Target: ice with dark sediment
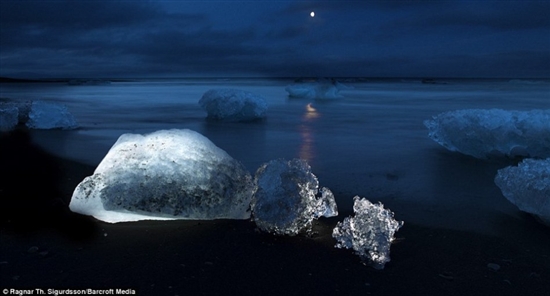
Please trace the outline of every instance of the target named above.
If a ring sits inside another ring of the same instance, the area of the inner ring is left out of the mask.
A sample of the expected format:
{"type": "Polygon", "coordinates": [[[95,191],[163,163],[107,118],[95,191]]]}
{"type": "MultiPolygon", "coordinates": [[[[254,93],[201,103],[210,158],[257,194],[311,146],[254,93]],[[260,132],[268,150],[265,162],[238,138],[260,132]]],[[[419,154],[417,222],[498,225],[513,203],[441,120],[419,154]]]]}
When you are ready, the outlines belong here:
{"type": "Polygon", "coordinates": [[[260,230],[280,235],[294,235],[304,232],[310,232],[313,220],[322,216],[328,217],[337,216],[338,212],[334,196],[328,188],[319,188],[318,178],[311,172],[311,168],[304,159],[295,159],[288,161],[281,159],[277,159],[264,164],[257,170],[255,177],[256,190],[253,196],[251,207],[253,219],[260,230]]]}
{"type": "Polygon", "coordinates": [[[355,195],[353,208],[354,212],[354,216],[346,217],[343,222],[338,222],[331,235],[338,241],[335,247],[340,248],[353,249],[365,264],[369,265],[377,269],[383,269],[386,263],[390,261],[390,248],[391,244],[394,239],[394,234],[403,226],[403,222],[394,219],[394,214],[389,209],[385,209],[381,203],[374,204],[366,199],[355,195]]]}
{"type": "Polygon", "coordinates": [[[498,170],[495,180],[495,184],[501,189],[502,193],[505,197],[522,211],[529,213],[533,215],[546,225],[550,227],[550,158],[545,159],[525,159],[516,166],[511,166],[498,170]]]}
{"type": "Polygon", "coordinates": [[[322,79],[312,82],[304,82],[288,85],[285,89],[288,93],[290,97],[297,98],[320,99],[336,99],[344,97],[340,94],[339,95],[340,90],[348,88],[344,85],[334,80],[322,79]]]}
{"type": "Polygon", "coordinates": [[[482,159],[501,156],[516,157],[537,157],[541,158],[550,157],[550,109],[525,111],[510,111],[498,109],[466,109],[442,113],[429,120],[425,120],[424,125],[429,129],[429,137],[447,149],[482,159]]]}
{"type": "Polygon", "coordinates": [[[70,205],[70,209],[75,212],[93,216],[100,220],[111,223],[129,221],[179,219],[250,219],[250,206],[254,185],[251,176],[241,163],[234,159],[204,136],[191,130],[162,130],[147,135],[131,134],[122,134],[98,166],[93,175],[85,178],[74,191],[70,205]]]}
{"type": "Polygon", "coordinates": [[[229,89],[212,89],[203,94],[202,98],[199,100],[199,104],[207,113],[207,117],[214,120],[238,122],[260,120],[266,117],[268,106],[266,100],[260,96],[243,90],[229,89]]]}

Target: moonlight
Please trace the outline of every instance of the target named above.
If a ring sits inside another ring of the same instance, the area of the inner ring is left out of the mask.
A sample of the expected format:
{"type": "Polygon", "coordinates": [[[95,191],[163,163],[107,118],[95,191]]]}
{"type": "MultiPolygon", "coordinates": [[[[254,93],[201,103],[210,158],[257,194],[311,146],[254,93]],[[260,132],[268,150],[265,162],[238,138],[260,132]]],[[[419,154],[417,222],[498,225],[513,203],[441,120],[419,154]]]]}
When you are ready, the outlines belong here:
{"type": "Polygon", "coordinates": [[[312,11],[311,10],[310,15],[312,18],[315,17],[315,13],[316,12],[312,11]]]}

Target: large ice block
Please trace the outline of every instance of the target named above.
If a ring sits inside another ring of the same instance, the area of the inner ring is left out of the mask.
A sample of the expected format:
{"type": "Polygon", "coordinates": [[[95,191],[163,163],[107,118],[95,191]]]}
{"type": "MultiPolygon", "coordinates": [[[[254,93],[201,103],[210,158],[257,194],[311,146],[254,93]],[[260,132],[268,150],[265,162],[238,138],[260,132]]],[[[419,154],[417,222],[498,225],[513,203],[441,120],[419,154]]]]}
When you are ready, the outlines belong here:
{"type": "Polygon", "coordinates": [[[225,121],[251,121],[265,118],[268,107],[264,98],[260,96],[246,91],[233,89],[213,89],[206,92],[199,101],[199,105],[208,113],[207,117],[210,119],[225,121]]]}
{"type": "Polygon", "coordinates": [[[110,223],[126,221],[169,219],[250,219],[250,203],[253,191],[253,180],[242,164],[237,161],[202,135],[190,130],[162,130],[147,135],[125,134],[121,136],[98,166],[93,175],[84,179],[74,191],[70,205],[72,211],[91,216],[110,223]]]}
{"type": "Polygon", "coordinates": [[[424,122],[429,131],[429,137],[447,149],[483,159],[495,156],[550,157],[550,110],[514,111],[509,111],[498,109],[485,110],[481,109],[467,109],[442,113],[424,122]]]}
{"type": "Polygon", "coordinates": [[[511,166],[498,170],[495,180],[496,185],[500,188],[505,197],[522,211],[529,213],[540,219],[545,225],[550,226],[550,158],[546,159],[525,159],[516,166],[511,166]]]}
{"type": "Polygon", "coordinates": [[[353,249],[360,257],[364,263],[378,269],[383,269],[386,263],[390,261],[390,247],[393,240],[395,232],[401,228],[404,222],[394,220],[394,214],[389,209],[385,209],[381,203],[377,204],[372,203],[366,199],[355,195],[354,200],[354,216],[346,217],[343,222],[338,222],[333,231],[332,235],[338,242],[335,247],[342,248],[353,249]]]}
{"type": "Polygon", "coordinates": [[[255,177],[256,190],[253,197],[251,206],[254,220],[260,230],[280,235],[295,235],[301,232],[307,232],[311,230],[312,220],[322,216],[329,217],[338,215],[336,203],[332,192],[327,188],[319,188],[318,178],[311,172],[311,168],[304,159],[294,159],[290,161],[279,159],[263,164],[257,171],[255,177]]]}

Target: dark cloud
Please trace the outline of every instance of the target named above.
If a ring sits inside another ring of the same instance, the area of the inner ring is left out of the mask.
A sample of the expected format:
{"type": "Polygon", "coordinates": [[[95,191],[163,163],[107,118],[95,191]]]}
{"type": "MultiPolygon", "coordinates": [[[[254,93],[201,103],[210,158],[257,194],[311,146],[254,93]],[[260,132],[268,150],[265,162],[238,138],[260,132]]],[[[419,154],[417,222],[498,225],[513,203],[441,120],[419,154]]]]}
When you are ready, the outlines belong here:
{"type": "Polygon", "coordinates": [[[1,0],[0,5],[0,14],[1,20],[0,35],[3,45],[9,47],[13,46],[34,48],[39,47],[88,47],[89,43],[98,41],[108,42],[113,38],[130,38],[142,30],[163,30],[168,26],[178,26],[184,28],[205,20],[204,16],[193,14],[182,15],[166,13],[152,2],[143,1],[17,1],[1,0]]]}
{"type": "Polygon", "coordinates": [[[69,76],[178,76],[199,75],[352,76],[550,76],[548,61],[550,54],[550,1],[267,1],[213,1],[207,2],[185,1],[29,1],[0,0],[0,57],[2,64],[0,75],[69,76]],[[309,16],[310,10],[316,12],[314,19],[309,16]]]}
{"type": "MultiPolygon", "coordinates": [[[[512,30],[541,29],[548,30],[550,26],[550,1],[456,1],[452,2],[448,1],[433,2],[429,1],[421,1],[417,2],[412,9],[400,14],[397,18],[389,22],[385,25],[389,29],[410,28],[441,29],[441,27],[453,27],[454,30],[458,27],[469,27],[486,28],[494,30],[512,30]],[[433,3],[433,5],[424,5],[427,3],[433,3]]],[[[388,3],[394,3],[390,5],[395,11],[399,11],[406,2],[396,1],[388,1],[378,6],[388,8],[388,3]]],[[[410,3],[406,6],[414,5],[410,3]]]]}

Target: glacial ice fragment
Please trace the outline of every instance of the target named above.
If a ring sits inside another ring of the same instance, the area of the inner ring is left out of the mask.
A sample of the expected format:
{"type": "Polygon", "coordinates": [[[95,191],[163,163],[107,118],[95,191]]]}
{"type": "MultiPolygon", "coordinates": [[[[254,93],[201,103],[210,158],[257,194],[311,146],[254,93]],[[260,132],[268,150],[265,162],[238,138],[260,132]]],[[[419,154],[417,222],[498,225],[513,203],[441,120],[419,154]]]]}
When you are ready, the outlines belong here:
{"type": "Polygon", "coordinates": [[[67,107],[61,104],[39,101],[33,101],[28,112],[28,119],[26,122],[27,128],[38,129],[73,129],[77,127],[77,123],[72,115],[68,110],[67,107]]]}
{"type": "Polygon", "coordinates": [[[70,205],[71,211],[93,216],[100,220],[112,223],[126,221],[180,219],[250,219],[249,207],[253,191],[253,180],[242,164],[237,161],[202,135],[190,130],[162,130],[144,136],[136,134],[122,134],[96,169],[93,175],[85,178],[75,189],[70,205]]]}
{"type": "Polygon", "coordinates": [[[504,155],[512,157],[518,156],[529,157],[550,157],[550,110],[512,111],[497,109],[484,110],[480,109],[467,109],[442,113],[429,120],[425,120],[424,125],[429,129],[429,137],[450,151],[457,151],[477,158],[484,159],[494,156],[504,155]]]}
{"type": "Polygon", "coordinates": [[[525,159],[516,166],[509,166],[498,171],[494,181],[496,185],[500,188],[505,197],[522,211],[532,214],[545,224],[550,227],[550,158],[546,159],[525,159]]]}
{"type": "Polygon", "coordinates": [[[19,113],[18,108],[12,106],[10,107],[4,107],[0,106],[0,132],[12,130],[18,123],[18,115],[19,113]]]}
{"type": "Polygon", "coordinates": [[[366,199],[355,195],[354,200],[354,216],[346,217],[343,222],[338,222],[333,231],[332,235],[338,242],[335,247],[342,248],[353,249],[357,255],[359,255],[363,262],[377,269],[383,269],[386,263],[390,261],[390,247],[393,240],[395,232],[403,226],[403,221],[397,221],[393,218],[394,214],[389,209],[385,209],[381,203],[377,204],[372,203],[366,199]]]}
{"type": "Polygon", "coordinates": [[[311,168],[304,159],[294,159],[290,161],[279,159],[263,164],[257,171],[255,177],[256,190],[253,197],[251,206],[254,220],[260,230],[280,235],[295,235],[303,231],[310,232],[313,219],[321,216],[330,217],[339,215],[333,193],[327,188],[322,188],[318,191],[319,185],[317,177],[311,172],[311,168]],[[320,190],[321,196],[317,196],[320,190]]]}
{"type": "Polygon", "coordinates": [[[251,121],[265,118],[268,107],[264,98],[246,91],[233,89],[213,89],[206,92],[199,101],[199,105],[208,113],[207,117],[211,119],[225,121],[251,121]]]}

